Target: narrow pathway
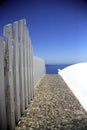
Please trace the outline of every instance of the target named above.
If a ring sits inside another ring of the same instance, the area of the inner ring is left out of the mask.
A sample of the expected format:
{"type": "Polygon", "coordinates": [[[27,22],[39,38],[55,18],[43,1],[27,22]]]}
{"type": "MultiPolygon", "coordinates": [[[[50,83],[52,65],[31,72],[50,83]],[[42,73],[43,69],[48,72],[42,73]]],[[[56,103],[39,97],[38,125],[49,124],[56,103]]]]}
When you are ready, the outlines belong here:
{"type": "Polygon", "coordinates": [[[71,91],[67,86],[63,80],[59,75],[45,75],[45,76],[41,81],[39,85],[35,88],[35,96],[33,100],[29,106],[26,110],[24,114],[21,118],[15,130],[87,130],[87,114],[82,107],[79,102],[75,97],[71,91]]]}

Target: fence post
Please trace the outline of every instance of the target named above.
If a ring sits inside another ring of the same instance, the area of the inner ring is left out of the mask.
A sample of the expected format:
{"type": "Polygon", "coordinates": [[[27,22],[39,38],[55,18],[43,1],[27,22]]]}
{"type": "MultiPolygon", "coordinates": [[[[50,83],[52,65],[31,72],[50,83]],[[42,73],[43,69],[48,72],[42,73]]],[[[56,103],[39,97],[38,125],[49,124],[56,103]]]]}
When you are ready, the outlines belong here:
{"type": "Polygon", "coordinates": [[[14,34],[14,69],[13,67],[14,71],[14,87],[15,91],[14,89],[15,93],[15,111],[16,117],[16,121],[17,123],[21,115],[20,112],[20,93],[19,80],[19,50],[18,37],[18,22],[14,22],[13,24],[14,34]]]}
{"type": "Polygon", "coordinates": [[[19,38],[20,42],[19,55],[20,55],[19,66],[20,74],[19,72],[20,78],[20,95],[21,109],[21,114],[23,114],[25,109],[25,99],[24,95],[25,97],[25,93],[24,90],[25,92],[24,87],[24,60],[23,62],[24,58],[24,53],[23,48],[23,44],[24,40],[23,42],[24,38],[23,39],[24,35],[24,31],[23,26],[24,28],[24,22],[23,21],[25,20],[20,20],[19,23],[19,38]]]}
{"type": "Polygon", "coordinates": [[[10,130],[14,129],[15,127],[15,114],[14,99],[14,91],[13,76],[13,51],[11,43],[12,43],[12,26],[13,25],[9,24],[5,26],[4,29],[4,34],[6,38],[7,42],[6,44],[5,55],[5,87],[6,91],[5,89],[6,95],[6,105],[7,119],[7,128],[10,130]]]}
{"type": "Polygon", "coordinates": [[[0,130],[6,130],[7,128],[6,116],[6,112],[5,99],[5,92],[4,79],[4,46],[2,38],[0,36],[0,130]]]}

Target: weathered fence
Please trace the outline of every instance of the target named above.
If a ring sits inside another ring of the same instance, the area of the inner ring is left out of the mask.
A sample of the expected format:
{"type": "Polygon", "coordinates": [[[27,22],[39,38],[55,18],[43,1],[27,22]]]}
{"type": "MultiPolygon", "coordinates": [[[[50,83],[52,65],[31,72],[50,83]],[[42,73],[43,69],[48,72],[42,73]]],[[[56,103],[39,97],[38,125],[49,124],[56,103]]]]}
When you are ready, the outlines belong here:
{"type": "MultiPolygon", "coordinates": [[[[17,122],[19,121],[20,117],[24,112],[31,100],[33,99],[34,95],[34,86],[37,81],[43,73],[42,72],[41,70],[39,71],[41,68],[41,64],[40,67],[38,69],[39,74],[38,72],[37,75],[35,70],[37,67],[35,69],[35,64],[34,67],[34,72],[33,69],[33,62],[34,64],[33,56],[33,49],[31,43],[30,37],[29,36],[28,29],[26,25],[26,21],[25,19],[23,20],[17,21],[12,24],[9,24],[4,27],[4,37],[5,37],[4,41],[2,37],[0,37],[0,130],[12,130],[14,129],[17,122]],[[36,80],[36,74],[38,78],[36,80]]],[[[36,62],[36,66],[43,63],[38,61],[36,62]]],[[[42,65],[42,70],[45,65],[46,64],[42,65]]]]}
{"type": "Polygon", "coordinates": [[[34,86],[38,81],[45,73],[45,65],[44,60],[38,57],[34,56],[33,59],[33,72],[34,82],[34,86]]]}

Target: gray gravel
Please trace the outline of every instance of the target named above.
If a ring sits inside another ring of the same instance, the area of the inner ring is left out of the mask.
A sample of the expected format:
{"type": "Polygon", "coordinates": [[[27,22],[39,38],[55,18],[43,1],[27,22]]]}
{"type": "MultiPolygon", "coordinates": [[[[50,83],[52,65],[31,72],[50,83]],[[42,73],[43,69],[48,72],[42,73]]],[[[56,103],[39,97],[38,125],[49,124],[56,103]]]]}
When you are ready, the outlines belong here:
{"type": "Polygon", "coordinates": [[[41,81],[39,85],[35,88],[35,96],[33,100],[25,111],[24,115],[23,115],[18,123],[17,128],[16,126],[15,130],[87,130],[87,114],[76,98],[73,94],[72,92],[67,86],[61,76],[57,75],[45,75],[45,76],[41,81]]]}

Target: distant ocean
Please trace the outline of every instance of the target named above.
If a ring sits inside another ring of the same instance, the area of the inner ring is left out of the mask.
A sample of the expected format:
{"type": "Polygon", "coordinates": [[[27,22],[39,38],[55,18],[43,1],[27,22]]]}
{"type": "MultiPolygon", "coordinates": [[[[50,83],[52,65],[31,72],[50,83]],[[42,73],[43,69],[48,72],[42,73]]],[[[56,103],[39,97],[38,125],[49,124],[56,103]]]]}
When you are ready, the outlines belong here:
{"type": "Polygon", "coordinates": [[[58,65],[46,65],[46,74],[58,74],[58,69],[64,69],[66,67],[72,65],[70,64],[60,64],[58,65]]]}

